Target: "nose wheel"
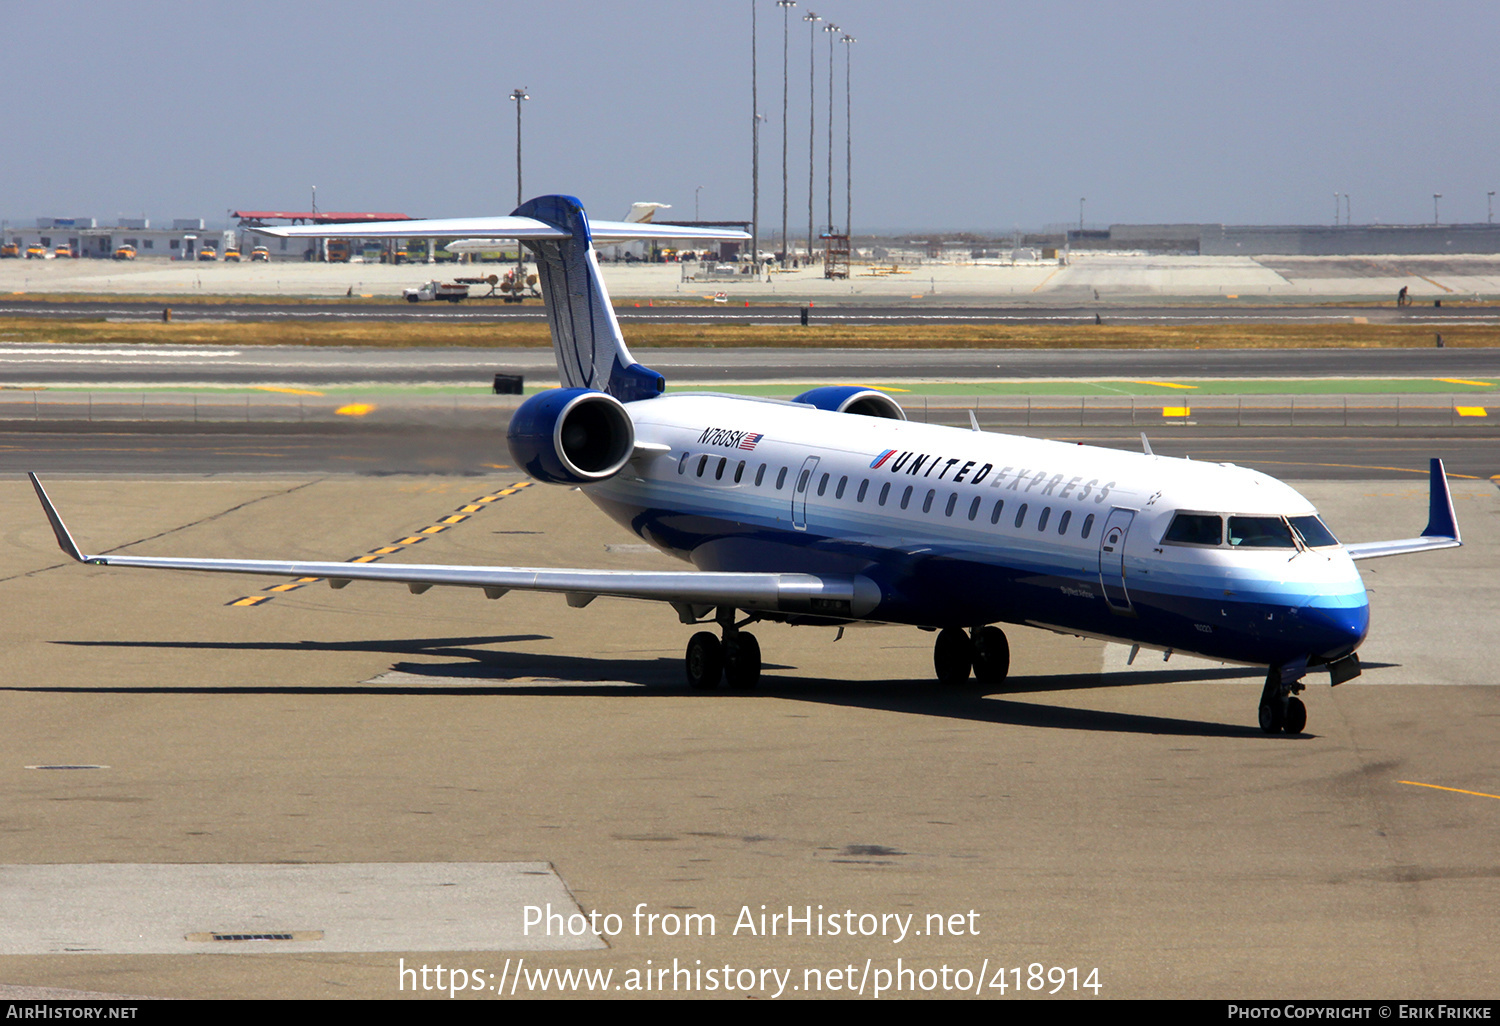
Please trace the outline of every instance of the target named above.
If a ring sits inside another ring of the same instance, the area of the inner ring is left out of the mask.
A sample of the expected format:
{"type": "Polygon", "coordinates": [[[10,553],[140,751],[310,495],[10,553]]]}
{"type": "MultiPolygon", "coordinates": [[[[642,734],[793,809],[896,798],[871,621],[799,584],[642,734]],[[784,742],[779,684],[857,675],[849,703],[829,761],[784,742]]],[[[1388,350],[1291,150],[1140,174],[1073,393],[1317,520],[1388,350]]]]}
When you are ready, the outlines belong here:
{"type": "Polygon", "coordinates": [[[754,688],[758,683],[761,670],[761,654],[758,640],[733,620],[734,609],[721,607],[717,618],[722,627],[722,640],[709,631],[701,631],[694,634],[688,644],[685,655],[685,667],[687,682],[692,689],[706,690],[718,687],[721,681],[731,688],[742,690],[754,688]]]}
{"type": "Polygon", "coordinates": [[[1306,727],[1307,713],[1305,705],[1295,694],[1305,689],[1299,679],[1283,683],[1281,666],[1270,666],[1258,710],[1259,724],[1265,734],[1282,733],[1300,735],[1306,727]]]}

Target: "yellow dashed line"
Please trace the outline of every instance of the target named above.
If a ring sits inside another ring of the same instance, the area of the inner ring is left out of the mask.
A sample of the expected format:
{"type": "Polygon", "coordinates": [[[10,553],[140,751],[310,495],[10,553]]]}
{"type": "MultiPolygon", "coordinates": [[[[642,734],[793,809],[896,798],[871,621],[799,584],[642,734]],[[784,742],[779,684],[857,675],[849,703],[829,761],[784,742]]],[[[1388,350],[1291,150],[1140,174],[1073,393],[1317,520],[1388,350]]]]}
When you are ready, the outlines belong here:
{"type": "Polygon", "coordinates": [[[1165,417],[1178,417],[1185,418],[1191,415],[1191,408],[1187,406],[1181,406],[1171,407],[1162,407],[1162,415],[1165,417]]]}
{"type": "Polygon", "coordinates": [[[1141,384],[1151,386],[1178,389],[1195,389],[1200,386],[1165,382],[1139,380],[1141,381],[1133,381],[1130,383],[1141,384]]]}
{"type": "Polygon", "coordinates": [[[347,416],[364,416],[373,411],[375,406],[368,404],[360,404],[356,403],[343,406],[335,410],[335,414],[347,416]]]}
{"type": "Polygon", "coordinates": [[[1491,794],[1418,782],[1408,781],[1403,780],[1397,782],[1412,786],[1418,786],[1464,794],[1491,798],[1500,799],[1500,795],[1491,794]]]}
{"type": "Polygon", "coordinates": [[[1445,383],[1484,387],[1495,387],[1495,383],[1482,381],[1464,379],[1448,378],[1437,378],[1433,380],[1445,383]]]}
{"type": "Polygon", "coordinates": [[[256,386],[258,390],[287,394],[311,396],[324,396],[323,392],[313,390],[268,386],[256,386]]]}
{"type": "MultiPolygon", "coordinates": [[[[475,499],[472,503],[461,506],[458,511],[443,518],[436,524],[423,528],[416,534],[410,535],[373,550],[369,554],[349,559],[349,563],[363,564],[378,561],[385,555],[399,552],[404,547],[421,543],[427,537],[441,532],[468,519],[471,514],[482,511],[485,504],[497,501],[530,486],[533,482],[517,482],[505,489],[475,499]]],[[[306,585],[324,580],[319,577],[300,577],[291,581],[262,589],[269,594],[240,598],[225,604],[231,606],[257,606],[270,601],[275,594],[297,590],[306,585]]],[[[342,407],[338,412],[353,415],[363,415],[375,407],[369,406],[342,407]]],[[[277,391],[298,391],[283,389],[266,389],[277,391]]]]}
{"type": "Polygon", "coordinates": [[[1455,410],[1460,417],[1487,417],[1487,411],[1486,407],[1480,406],[1455,406],[1455,410]]]}

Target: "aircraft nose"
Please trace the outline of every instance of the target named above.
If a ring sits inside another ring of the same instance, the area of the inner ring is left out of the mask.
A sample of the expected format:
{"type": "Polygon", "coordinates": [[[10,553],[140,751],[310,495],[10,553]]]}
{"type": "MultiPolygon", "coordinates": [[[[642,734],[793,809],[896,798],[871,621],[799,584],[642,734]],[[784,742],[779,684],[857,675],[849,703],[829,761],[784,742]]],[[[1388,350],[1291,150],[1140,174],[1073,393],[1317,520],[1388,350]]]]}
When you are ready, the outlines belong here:
{"type": "Polygon", "coordinates": [[[1318,660],[1329,661],[1341,658],[1353,652],[1365,638],[1369,627],[1369,607],[1366,601],[1354,605],[1331,607],[1304,606],[1298,613],[1311,654],[1318,660]]]}

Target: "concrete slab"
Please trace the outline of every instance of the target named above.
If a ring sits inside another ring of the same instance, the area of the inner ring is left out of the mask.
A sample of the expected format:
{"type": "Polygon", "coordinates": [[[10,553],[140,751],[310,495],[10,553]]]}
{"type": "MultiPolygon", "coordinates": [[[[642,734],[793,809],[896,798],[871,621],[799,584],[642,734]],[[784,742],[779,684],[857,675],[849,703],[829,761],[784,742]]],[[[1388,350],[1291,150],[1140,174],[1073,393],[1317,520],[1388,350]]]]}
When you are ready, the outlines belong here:
{"type": "Polygon", "coordinates": [[[553,868],[544,862],[285,865],[80,864],[0,866],[0,955],[59,954],[211,954],[418,951],[551,951],[600,949],[606,944],[592,932],[569,933],[565,921],[580,911],[553,868]],[[527,905],[536,907],[537,926],[525,927],[527,905]],[[544,930],[548,912],[560,916],[556,930],[544,930]]]}

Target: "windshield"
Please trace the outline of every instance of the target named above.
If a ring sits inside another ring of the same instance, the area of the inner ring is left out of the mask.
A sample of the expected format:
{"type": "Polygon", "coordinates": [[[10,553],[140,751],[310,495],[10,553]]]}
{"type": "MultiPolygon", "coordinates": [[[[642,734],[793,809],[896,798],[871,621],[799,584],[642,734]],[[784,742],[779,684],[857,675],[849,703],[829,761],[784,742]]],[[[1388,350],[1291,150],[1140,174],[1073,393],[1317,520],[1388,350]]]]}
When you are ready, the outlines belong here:
{"type": "Polygon", "coordinates": [[[1230,516],[1229,521],[1229,544],[1234,547],[1257,548],[1296,548],[1289,525],[1281,517],[1259,516],[1230,516]]]}
{"type": "Polygon", "coordinates": [[[1338,541],[1318,516],[1314,515],[1289,518],[1291,524],[1306,546],[1310,548],[1315,548],[1339,545],[1338,541]]]}

